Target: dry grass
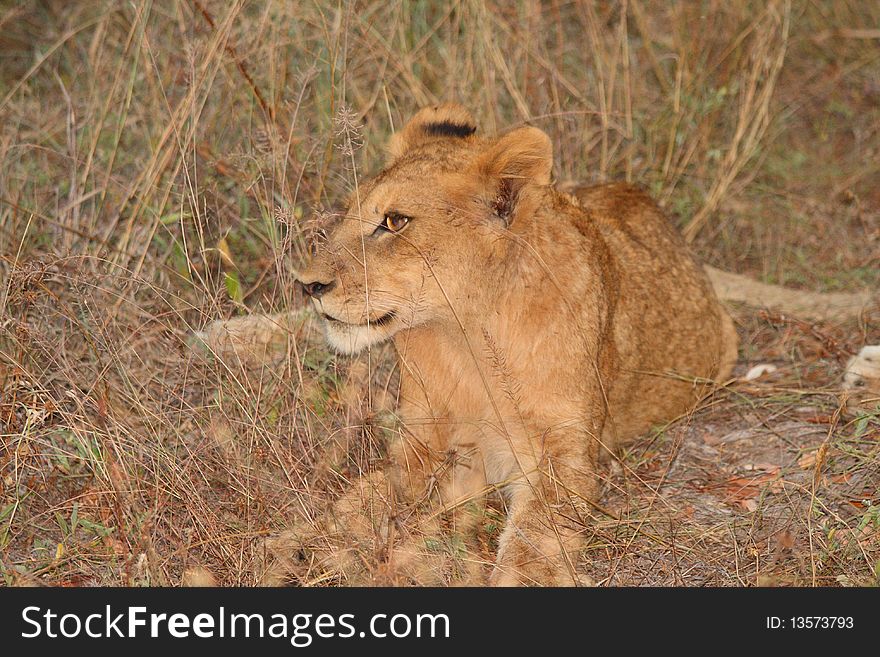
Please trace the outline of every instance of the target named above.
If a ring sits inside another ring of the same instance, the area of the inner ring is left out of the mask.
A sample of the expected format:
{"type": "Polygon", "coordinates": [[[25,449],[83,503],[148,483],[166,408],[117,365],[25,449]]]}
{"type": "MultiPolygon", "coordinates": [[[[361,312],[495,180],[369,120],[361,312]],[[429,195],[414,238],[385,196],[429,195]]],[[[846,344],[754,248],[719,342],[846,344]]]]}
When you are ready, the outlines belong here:
{"type": "MultiPolygon", "coordinates": [[[[559,181],[629,179],[652,189],[709,262],[768,280],[817,290],[879,284],[880,252],[880,9],[873,2],[22,2],[0,9],[0,571],[6,583],[141,585],[203,583],[250,585],[264,581],[274,559],[265,542],[295,520],[316,530],[323,544],[288,556],[288,577],[296,583],[474,582],[486,573],[499,520],[491,511],[484,519],[480,550],[467,551],[455,537],[418,537],[435,559],[402,579],[382,567],[383,545],[354,545],[342,577],[319,557],[330,540],[316,524],[322,510],[361,474],[381,466],[385,432],[393,430],[394,377],[386,349],[371,354],[370,362],[332,358],[306,320],[290,319],[290,340],[268,346],[275,358],[203,358],[189,337],[211,320],[256,311],[297,308],[289,267],[304,258],[311,215],[333,207],[359,176],[379,166],[386,136],[420,105],[451,98],[472,107],[486,132],[529,120],[552,135],[559,181]]],[[[780,367],[771,378],[719,391],[701,410],[663,430],[627,454],[620,468],[609,473],[602,508],[587,531],[588,572],[601,584],[876,584],[880,564],[880,417],[841,415],[832,388],[848,350],[880,339],[878,324],[808,327],[741,310],[742,364],[774,362],[780,367]]]]}

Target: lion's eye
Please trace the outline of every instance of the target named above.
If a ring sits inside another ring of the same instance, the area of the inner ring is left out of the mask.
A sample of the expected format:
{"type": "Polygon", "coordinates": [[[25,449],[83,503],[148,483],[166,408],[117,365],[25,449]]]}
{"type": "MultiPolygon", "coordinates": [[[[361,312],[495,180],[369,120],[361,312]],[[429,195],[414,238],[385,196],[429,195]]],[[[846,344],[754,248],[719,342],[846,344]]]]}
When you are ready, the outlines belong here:
{"type": "Polygon", "coordinates": [[[378,228],[390,232],[398,232],[404,228],[410,221],[410,217],[397,213],[386,213],[384,216],[383,221],[378,228]]]}

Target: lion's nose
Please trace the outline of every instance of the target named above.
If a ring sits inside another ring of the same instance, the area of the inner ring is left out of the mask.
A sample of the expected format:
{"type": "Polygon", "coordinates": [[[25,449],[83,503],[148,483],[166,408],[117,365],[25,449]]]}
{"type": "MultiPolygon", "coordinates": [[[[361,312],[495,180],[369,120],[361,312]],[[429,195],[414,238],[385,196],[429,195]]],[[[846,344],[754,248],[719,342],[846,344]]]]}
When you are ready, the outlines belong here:
{"type": "Polygon", "coordinates": [[[327,282],[313,281],[311,282],[297,281],[306,295],[317,299],[334,288],[336,284],[335,281],[327,282]]]}

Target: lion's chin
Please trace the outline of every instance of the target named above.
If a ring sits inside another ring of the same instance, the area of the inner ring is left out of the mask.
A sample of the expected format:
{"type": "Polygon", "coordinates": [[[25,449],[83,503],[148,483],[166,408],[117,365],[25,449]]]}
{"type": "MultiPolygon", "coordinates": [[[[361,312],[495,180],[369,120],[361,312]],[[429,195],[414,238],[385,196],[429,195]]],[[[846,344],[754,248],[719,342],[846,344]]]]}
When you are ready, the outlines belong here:
{"type": "Polygon", "coordinates": [[[372,346],[388,340],[394,332],[388,325],[354,325],[325,319],[325,335],[330,346],[339,353],[354,355],[372,346]]]}

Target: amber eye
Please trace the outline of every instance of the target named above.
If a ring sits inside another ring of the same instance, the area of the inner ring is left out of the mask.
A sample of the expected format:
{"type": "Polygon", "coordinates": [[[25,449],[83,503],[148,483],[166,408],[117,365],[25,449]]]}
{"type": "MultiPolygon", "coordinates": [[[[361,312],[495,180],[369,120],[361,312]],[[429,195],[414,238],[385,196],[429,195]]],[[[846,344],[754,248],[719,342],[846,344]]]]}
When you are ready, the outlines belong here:
{"type": "Polygon", "coordinates": [[[397,213],[386,213],[384,217],[383,222],[380,227],[390,232],[398,232],[404,228],[410,221],[410,217],[397,213]]]}

